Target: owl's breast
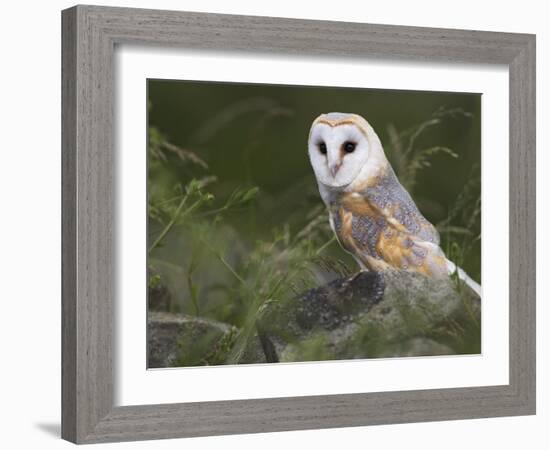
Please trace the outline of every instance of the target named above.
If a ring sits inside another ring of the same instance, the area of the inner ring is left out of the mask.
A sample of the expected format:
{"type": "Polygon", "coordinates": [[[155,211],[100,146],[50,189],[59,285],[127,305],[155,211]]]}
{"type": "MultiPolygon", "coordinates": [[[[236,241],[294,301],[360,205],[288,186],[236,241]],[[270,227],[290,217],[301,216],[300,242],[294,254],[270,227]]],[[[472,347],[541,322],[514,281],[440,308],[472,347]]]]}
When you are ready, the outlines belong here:
{"type": "Polygon", "coordinates": [[[347,194],[338,202],[331,205],[331,214],[334,231],[343,247],[348,251],[355,254],[359,251],[367,254],[372,257],[381,258],[377,251],[377,245],[383,232],[388,226],[386,219],[364,198],[360,198],[354,194],[347,194]]]}

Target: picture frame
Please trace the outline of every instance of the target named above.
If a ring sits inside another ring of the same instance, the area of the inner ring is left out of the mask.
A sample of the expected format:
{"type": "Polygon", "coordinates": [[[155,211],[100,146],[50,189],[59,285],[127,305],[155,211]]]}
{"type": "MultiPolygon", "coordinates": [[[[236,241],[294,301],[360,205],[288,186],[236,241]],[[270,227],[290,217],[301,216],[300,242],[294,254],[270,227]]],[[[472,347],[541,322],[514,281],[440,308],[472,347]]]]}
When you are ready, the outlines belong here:
{"type": "Polygon", "coordinates": [[[76,443],[89,443],[281,431],[534,414],[536,409],[535,348],[535,45],[534,35],[381,25],[91,6],[76,6],[62,12],[62,432],[63,438],[76,443]],[[139,44],[207,50],[254,52],[283,55],[312,55],[326,57],[381,58],[401,60],[507,65],[509,72],[510,213],[509,348],[509,385],[438,389],[146,405],[114,406],[113,326],[116,268],[113,252],[115,195],[114,164],[116,156],[114,141],[114,50],[119,44],[139,44]]]}

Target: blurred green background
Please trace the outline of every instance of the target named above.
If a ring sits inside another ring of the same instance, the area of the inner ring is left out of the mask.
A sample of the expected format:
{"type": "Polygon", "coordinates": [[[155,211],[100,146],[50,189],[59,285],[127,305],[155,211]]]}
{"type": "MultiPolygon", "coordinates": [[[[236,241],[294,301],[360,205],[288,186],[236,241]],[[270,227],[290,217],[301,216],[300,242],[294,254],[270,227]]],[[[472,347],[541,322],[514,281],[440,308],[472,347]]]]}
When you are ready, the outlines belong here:
{"type": "MultiPolygon", "coordinates": [[[[310,224],[312,238],[328,257],[338,260],[352,272],[357,269],[355,262],[334,242],[307,155],[307,139],[311,123],[319,114],[334,111],[356,113],[366,118],[379,135],[392,166],[426,218],[439,228],[443,250],[475,279],[480,280],[480,234],[481,98],[480,94],[202,82],[162,80],[148,80],[148,121],[149,127],[148,182],[149,219],[148,224],[150,289],[162,285],[169,295],[168,309],[207,317],[240,326],[246,319],[247,305],[232,283],[243,284],[252,264],[250,253],[260,254],[261,246],[277,241],[277,246],[291,245],[295,236],[307,241],[310,224]]],[[[325,267],[314,276],[313,286],[338,275],[325,267]]]]}

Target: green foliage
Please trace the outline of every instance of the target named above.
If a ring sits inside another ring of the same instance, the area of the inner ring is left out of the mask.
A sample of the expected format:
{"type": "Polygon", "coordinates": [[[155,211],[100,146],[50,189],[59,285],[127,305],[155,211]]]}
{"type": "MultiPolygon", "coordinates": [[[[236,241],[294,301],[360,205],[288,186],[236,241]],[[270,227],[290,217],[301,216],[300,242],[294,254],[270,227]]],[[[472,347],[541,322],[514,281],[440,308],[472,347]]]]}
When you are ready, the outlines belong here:
{"type": "MultiPolygon", "coordinates": [[[[433,160],[439,155],[443,155],[458,160],[459,154],[449,147],[437,145],[425,146],[417,144],[425,134],[449,121],[466,120],[472,120],[472,114],[460,108],[445,109],[439,107],[430,118],[403,131],[397,131],[396,127],[390,123],[387,128],[389,141],[385,148],[386,154],[392,165],[402,185],[415,197],[416,185],[421,182],[422,170],[432,167],[433,160]]],[[[481,178],[479,165],[474,164],[460,193],[447,209],[447,217],[435,224],[442,238],[442,247],[445,251],[448,258],[460,267],[464,268],[475,278],[479,278],[480,269],[479,264],[473,265],[466,263],[471,260],[472,254],[478,254],[481,235],[480,223],[481,207],[481,178]]]]}
{"type": "MultiPolygon", "coordinates": [[[[183,310],[194,315],[208,314],[217,320],[230,323],[240,328],[229,343],[220,347],[216,357],[218,361],[227,349],[224,363],[238,363],[242,357],[250,338],[255,331],[255,323],[261,312],[269,303],[287,300],[298,293],[313,286],[320,281],[320,271],[330,271],[340,275],[350,272],[344,262],[323,256],[323,251],[336,242],[327,225],[326,213],[323,208],[315,207],[304,216],[308,219],[303,228],[292,234],[288,225],[274,229],[268,239],[249,242],[245,250],[235,255],[235,244],[241,244],[240,240],[224,239],[227,227],[224,216],[250,209],[261,193],[256,186],[245,188],[237,187],[216,206],[214,196],[208,189],[218,182],[216,176],[206,173],[201,179],[192,178],[183,186],[177,183],[169,193],[168,198],[163,198],[156,192],[149,197],[148,210],[150,222],[162,225],[148,248],[150,270],[161,272],[168,267],[178,273],[186,282],[188,305],[183,310]],[[173,233],[182,236],[190,249],[186,262],[182,264],[167,263],[160,255],[165,243],[173,233]],[[226,300],[220,309],[208,311],[208,290],[197,279],[214,278],[223,270],[215,289],[224,292],[226,300]]],[[[217,340],[215,336],[207,335],[200,338],[199,346],[196,342],[192,351],[185,346],[189,339],[180,342],[181,353],[190,352],[180,363],[185,365],[199,361],[210,361],[197,347],[204,349],[212,347],[217,340]]],[[[176,147],[160,139],[158,130],[150,133],[150,158],[168,162],[162,151],[176,147]]],[[[208,166],[187,149],[184,157],[179,157],[179,163],[197,166],[202,171],[208,166]]],[[[161,279],[157,273],[150,278],[156,283],[161,279]]]]}
{"type": "Polygon", "coordinates": [[[341,275],[349,272],[344,262],[323,257],[322,253],[326,246],[333,242],[332,238],[326,239],[321,228],[311,227],[317,220],[315,219],[293,237],[287,227],[275,231],[271,240],[267,241],[257,241],[250,253],[236,269],[228,268],[234,275],[238,282],[238,296],[243,303],[246,314],[234,347],[228,358],[228,363],[238,363],[242,357],[250,339],[255,331],[255,326],[264,308],[273,303],[289,301],[299,293],[315,286],[319,281],[318,272],[323,269],[328,270],[341,275]],[[308,239],[302,238],[305,229],[309,230],[308,239]]]}
{"type": "Polygon", "coordinates": [[[161,276],[158,274],[154,274],[149,278],[148,287],[149,289],[153,289],[161,285],[161,276]]]}
{"type": "MultiPolygon", "coordinates": [[[[225,332],[214,327],[205,333],[201,333],[201,330],[194,330],[192,328],[180,336],[177,343],[178,353],[177,359],[174,363],[175,366],[218,365],[226,363],[226,356],[232,347],[234,342],[237,331],[236,327],[231,327],[225,332]]],[[[197,328],[201,325],[195,325],[197,328]]]]}
{"type": "Polygon", "coordinates": [[[438,154],[444,154],[457,159],[459,155],[449,147],[437,145],[425,147],[416,145],[422,136],[434,127],[441,126],[445,120],[460,117],[472,118],[471,114],[459,108],[450,109],[440,108],[434,112],[430,118],[403,131],[398,131],[395,126],[391,123],[387,126],[387,131],[389,138],[388,145],[385,146],[385,152],[401,183],[409,192],[413,192],[418,180],[419,170],[431,167],[433,157],[438,154]]]}
{"type": "Polygon", "coordinates": [[[312,336],[297,342],[294,345],[290,346],[283,356],[283,361],[323,361],[336,359],[333,351],[331,351],[330,344],[327,337],[324,333],[317,333],[312,335],[312,336]]]}
{"type": "MultiPolygon", "coordinates": [[[[481,244],[481,180],[479,171],[479,167],[475,166],[472,170],[471,175],[457,198],[455,202],[449,210],[447,218],[437,224],[437,228],[444,238],[443,247],[449,260],[453,261],[457,266],[461,267],[473,276],[480,279],[480,261],[475,261],[479,264],[473,267],[469,266],[468,262],[474,259],[470,256],[479,252],[479,248],[481,244]]],[[[454,279],[458,279],[457,273],[454,279]]]]}

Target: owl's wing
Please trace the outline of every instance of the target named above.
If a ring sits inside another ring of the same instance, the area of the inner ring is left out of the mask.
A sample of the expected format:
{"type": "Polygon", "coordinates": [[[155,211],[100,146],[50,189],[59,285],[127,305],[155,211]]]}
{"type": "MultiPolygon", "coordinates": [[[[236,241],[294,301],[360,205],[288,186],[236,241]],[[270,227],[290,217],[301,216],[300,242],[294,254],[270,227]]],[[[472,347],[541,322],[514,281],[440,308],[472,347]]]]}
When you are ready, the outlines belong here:
{"type": "Polygon", "coordinates": [[[439,233],[436,229],[420,212],[410,195],[400,183],[392,169],[389,168],[376,185],[368,187],[364,193],[365,198],[377,209],[381,212],[391,226],[398,228],[404,227],[411,236],[424,241],[439,245],[440,241],[439,233]]]}
{"type": "Polygon", "coordinates": [[[333,216],[334,227],[340,242],[357,259],[366,267],[375,270],[385,270],[389,268],[395,268],[418,271],[427,274],[446,273],[446,259],[439,246],[439,236],[435,228],[421,214],[410,196],[394,176],[381,179],[378,184],[369,186],[364,192],[349,193],[343,196],[338,210],[333,216]]]}

